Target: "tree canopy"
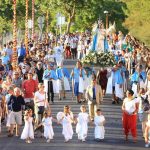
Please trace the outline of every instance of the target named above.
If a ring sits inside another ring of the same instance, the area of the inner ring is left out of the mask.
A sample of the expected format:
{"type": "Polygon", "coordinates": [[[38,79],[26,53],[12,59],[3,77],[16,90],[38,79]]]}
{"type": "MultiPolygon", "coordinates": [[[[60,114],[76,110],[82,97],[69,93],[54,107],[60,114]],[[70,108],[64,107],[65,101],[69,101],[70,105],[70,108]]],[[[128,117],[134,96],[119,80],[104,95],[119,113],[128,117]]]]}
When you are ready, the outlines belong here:
{"type": "MultiPolygon", "coordinates": [[[[66,17],[66,25],[63,26],[64,31],[70,32],[75,31],[84,31],[87,29],[91,29],[93,23],[99,18],[101,18],[105,24],[105,19],[106,17],[104,13],[105,10],[109,11],[109,20],[111,23],[116,22],[117,30],[120,30],[127,34],[127,30],[128,30],[139,39],[140,39],[147,44],[150,45],[150,33],[149,29],[150,17],[150,1],[144,0],[35,0],[35,28],[38,29],[37,20],[38,16],[46,16],[47,11],[49,15],[49,30],[54,32],[56,27],[56,14],[59,12],[66,17]]],[[[12,30],[12,24],[13,14],[12,1],[8,0],[0,0],[0,33],[4,33],[12,30]]],[[[25,21],[25,0],[17,0],[17,27],[23,31],[25,27],[24,19],[25,21]]],[[[29,0],[29,18],[31,19],[32,6],[32,2],[33,1],[29,0]]]]}
{"type": "Polygon", "coordinates": [[[149,28],[150,22],[150,1],[148,0],[123,0],[123,2],[125,2],[127,6],[127,9],[125,10],[124,11],[127,16],[127,17],[124,23],[124,26],[128,28],[131,33],[132,34],[136,37],[144,42],[149,46],[150,46],[150,32],[149,28]]]}

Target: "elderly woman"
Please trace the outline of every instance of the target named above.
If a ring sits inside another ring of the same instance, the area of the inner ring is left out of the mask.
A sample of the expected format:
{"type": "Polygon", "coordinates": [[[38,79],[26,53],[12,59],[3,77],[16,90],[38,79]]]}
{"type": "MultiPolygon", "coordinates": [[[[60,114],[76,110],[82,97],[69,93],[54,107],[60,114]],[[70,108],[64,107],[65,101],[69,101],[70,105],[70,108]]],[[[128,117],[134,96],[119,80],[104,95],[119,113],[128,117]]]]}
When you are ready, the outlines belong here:
{"type": "Polygon", "coordinates": [[[131,130],[132,138],[133,136],[133,141],[136,142],[137,140],[137,116],[138,104],[136,99],[134,97],[133,99],[134,92],[132,90],[128,90],[126,94],[128,96],[124,99],[122,107],[123,115],[123,120],[122,118],[124,131],[125,137],[126,142],[128,139],[128,135],[131,130]]]}

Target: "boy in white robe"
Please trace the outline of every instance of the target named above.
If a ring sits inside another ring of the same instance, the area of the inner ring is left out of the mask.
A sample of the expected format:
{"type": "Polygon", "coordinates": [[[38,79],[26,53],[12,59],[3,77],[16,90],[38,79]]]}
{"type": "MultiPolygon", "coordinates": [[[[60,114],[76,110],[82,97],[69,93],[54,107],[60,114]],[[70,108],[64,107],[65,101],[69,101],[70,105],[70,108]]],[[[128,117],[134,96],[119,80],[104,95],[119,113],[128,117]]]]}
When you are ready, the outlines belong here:
{"type": "Polygon", "coordinates": [[[78,135],[78,140],[82,140],[82,142],[83,142],[87,141],[85,140],[87,136],[88,128],[88,123],[90,119],[89,120],[89,116],[87,112],[86,114],[86,109],[85,105],[82,105],[80,108],[81,111],[78,115],[77,119],[76,132],[78,135]]]}
{"type": "Polygon", "coordinates": [[[105,118],[102,114],[101,110],[99,109],[98,108],[96,112],[97,116],[94,117],[95,131],[95,140],[98,141],[104,139],[105,131],[104,127],[105,119],[105,118]]]}
{"type": "Polygon", "coordinates": [[[71,141],[73,134],[73,130],[72,126],[73,120],[73,115],[71,111],[70,112],[70,108],[67,104],[65,107],[64,105],[64,113],[61,120],[59,120],[59,123],[61,123],[63,128],[62,133],[65,139],[64,143],[65,141],[65,143],[69,142],[70,139],[71,141]]]}

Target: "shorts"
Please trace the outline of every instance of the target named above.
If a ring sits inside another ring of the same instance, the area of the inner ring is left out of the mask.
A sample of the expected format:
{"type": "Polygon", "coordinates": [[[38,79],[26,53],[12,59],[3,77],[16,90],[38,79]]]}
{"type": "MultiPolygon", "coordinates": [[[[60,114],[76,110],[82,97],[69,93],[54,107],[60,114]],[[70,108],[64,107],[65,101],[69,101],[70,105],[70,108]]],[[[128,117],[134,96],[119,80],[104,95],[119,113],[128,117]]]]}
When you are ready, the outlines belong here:
{"type": "Polygon", "coordinates": [[[10,114],[10,124],[15,124],[22,125],[22,111],[17,112],[11,111],[10,114]]]}
{"type": "Polygon", "coordinates": [[[75,82],[74,87],[74,95],[77,96],[79,95],[79,82],[75,82]]]}

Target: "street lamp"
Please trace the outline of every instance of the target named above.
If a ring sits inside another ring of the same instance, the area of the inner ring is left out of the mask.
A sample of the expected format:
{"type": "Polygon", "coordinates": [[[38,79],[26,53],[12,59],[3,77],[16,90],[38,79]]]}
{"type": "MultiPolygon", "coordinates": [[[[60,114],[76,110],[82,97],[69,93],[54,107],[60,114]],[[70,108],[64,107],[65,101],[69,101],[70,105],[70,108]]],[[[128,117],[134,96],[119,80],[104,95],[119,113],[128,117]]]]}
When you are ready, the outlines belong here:
{"type": "Polygon", "coordinates": [[[106,29],[108,29],[108,18],[109,12],[106,10],[105,9],[104,13],[106,16],[106,29]]]}

